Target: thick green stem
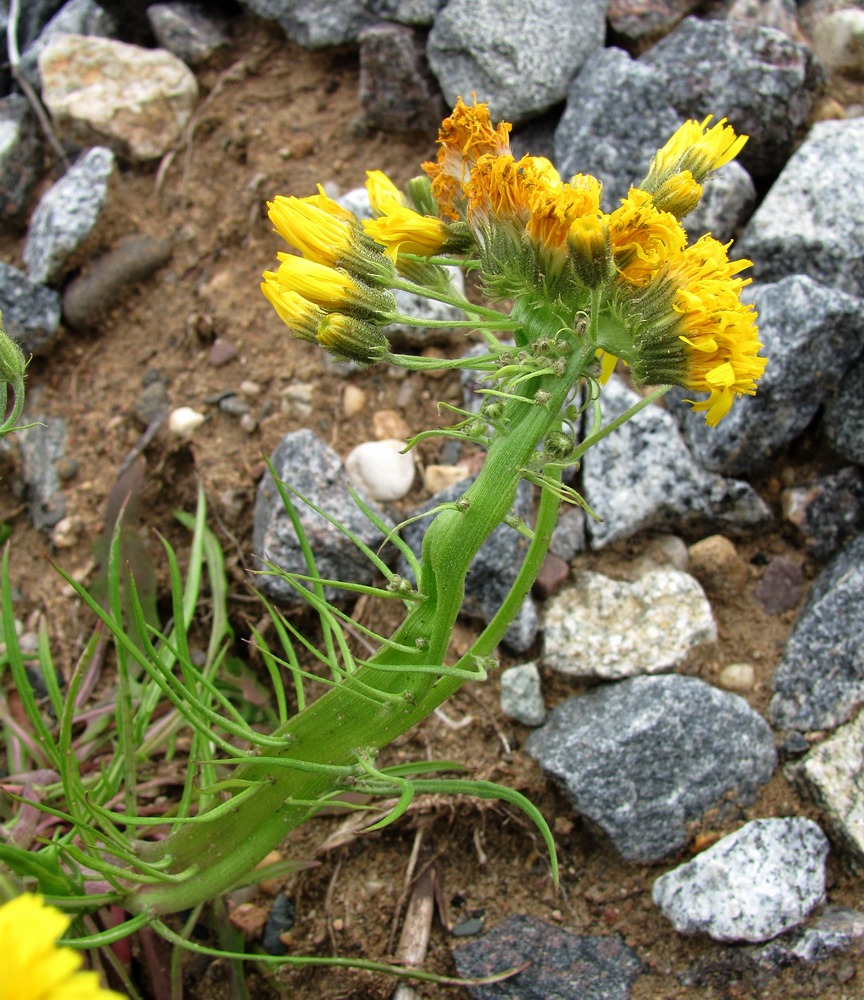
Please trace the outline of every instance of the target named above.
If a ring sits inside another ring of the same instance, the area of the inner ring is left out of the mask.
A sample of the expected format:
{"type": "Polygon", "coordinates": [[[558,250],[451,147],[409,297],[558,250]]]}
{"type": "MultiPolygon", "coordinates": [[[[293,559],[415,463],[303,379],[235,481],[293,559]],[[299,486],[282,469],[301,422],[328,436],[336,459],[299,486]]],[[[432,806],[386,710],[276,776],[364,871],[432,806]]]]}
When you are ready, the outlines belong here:
{"type": "MultiPolygon", "coordinates": [[[[464,677],[413,670],[411,664],[443,663],[452,631],[463,601],[465,578],[474,557],[491,532],[510,512],[524,468],[536,464],[536,447],[555,426],[572,387],[593,355],[593,348],[575,338],[563,376],[548,375],[534,383],[548,398],[544,406],[514,398],[508,401],[501,423],[505,429],[491,443],[484,467],[456,509],[443,510],[430,525],[423,540],[421,591],[426,598],[410,612],[392,639],[417,651],[415,655],[384,646],[367,664],[294,717],[276,734],[285,738],[285,749],[267,755],[326,765],[353,765],[359,752],[374,753],[420,721],[464,683],[464,677]]],[[[313,814],[322,797],[340,788],[333,775],[277,767],[253,760],[237,769],[237,782],[258,786],[234,809],[177,829],[164,842],[141,846],[142,861],[166,864],[166,873],[176,875],[194,867],[194,876],[165,884],[146,886],[131,892],[125,904],[130,910],[160,913],[182,910],[222,893],[278,844],[287,833],[313,814]]],[[[463,663],[470,668],[472,655],[487,655],[501,638],[536,575],[550,535],[558,502],[544,495],[538,532],[511,596],[463,663]]],[[[561,327],[557,318],[535,309],[523,318],[534,336],[554,336],[561,327]]]]}

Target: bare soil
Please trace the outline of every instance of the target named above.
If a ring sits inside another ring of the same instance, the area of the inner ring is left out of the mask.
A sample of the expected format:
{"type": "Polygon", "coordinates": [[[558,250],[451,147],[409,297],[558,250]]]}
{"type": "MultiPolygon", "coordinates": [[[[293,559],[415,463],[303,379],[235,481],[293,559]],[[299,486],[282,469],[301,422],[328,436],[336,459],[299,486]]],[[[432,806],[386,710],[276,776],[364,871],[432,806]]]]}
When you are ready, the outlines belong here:
{"type": "MultiPolygon", "coordinates": [[[[193,510],[199,483],[206,489],[213,527],[225,547],[232,587],[231,619],[241,640],[262,612],[249,596],[252,504],[265,457],[285,433],[308,425],[344,456],[358,442],[375,438],[371,419],[377,410],[398,410],[412,433],[439,423],[436,400],[461,398],[456,380],[409,375],[399,381],[378,368],[347,375],[307,345],[291,340],[258,289],[262,269],[272,266],[279,241],[266,217],[265,200],[277,193],[311,194],[319,181],[345,191],[364,183],[366,169],[380,168],[402,184],[434,153],[434,133],[396,136],[365,132],[359,118],[357,57],[351,52],[308,53],[286,41],[276,27],[241,18],[230,50],[199,72],[203,100],[186,146],[160,168],[125,168],[109,212],[105,243],[130,231],[172,238],[172,262],[122,300],[98,329],[64,334],[48,356],[32,361],[29,415],[62,416],[68,430],[67,453],[79,463],[77,473],[63,485],[74,532],[62,549],[31,527],[11,456],[0,470],[0,519],[12,527],[12,578],[21,595],[15,611],[28,628],[45,615],[59,668],[68,674],[93,622],[54,569],[53,560],[85,583],[94,577],[94,554],[119,468],[142,435],[132,410],[152,372],[167,379],[170,402],[207,412],[208,419],[190,441],[178,441],[163,427],[145,449],[146,471],[140,490],[140,533],[159,568],[158,592],[167,594],[167,574],[154,533],[163,532],[182,551],[186,540],[171,511],[193,510]],[[259,429],[248,434],[236,417],[205,401],[245,382],[257,383],[261,393],[246,395],[259,429]],[[215,337],[237,345],[237,357],[220,367],[207,359],[215,337]],[[349,383],[362,389],[368,400],[359,414],[347,416],[342,403],[349,383]],[[299,386],[311,386],[311,416],[305,412],[299,386]]],[[[324,815],[293,835],[281,853],[320,863],[284,884],[298,906],[290,949],[296,954],[393,960],[411,876],[434,864],[439,902],[425,969],[454,976],[451,948],[461,943],[445,928],[479,915],[488,929],[510,914],[528,913],[579,934],[621,934],[646,963],[633,998],[860,997],[862,969],[855,955],[759,980],[740,961],[728,958],[695,985],[682,985],[681,972],[730,954],[712,941],[679,937],[651,902],[651,882],[669,866],[629,865],[581,819],[521,749],[530,731],[500,715],[496,677],[469,688],[388,751],[388,760],[431,757],[464,760],[472,776],[503,782],[527,793],[553,825],[563,872],[559,890],[551,882],[542,842],[524,818],[508,807],[464,798],[418,802],[405,819],[378,833],[332,840],[345,819],[324,815]]],[[[758,682],[746,697],[757,710],[766,709],[772,673],[796,612],[771,617],[751,596],[767,557],[785,553],[803,564],[810,578],[818,571],[791,535],[778,528],[738,547],[750,575],[747,586],[710,591],[721,639],[697,651],[682,669],[710,681],[730,662],[754,663],[758,682]]],[[[393,994],[392,978],[344,969],[284,969],[271,978],[249,962],[248,984],[252,997],[383,998],[393,994]]],[[[752,808],[722,821],[708,817],[693,837],[698,849],[752,817],[813,813],[778,771],[752,808]]],[[[806,445],[780,461],[757,486],[776,510],[781,483],[824,468],[830,460],[806,445]]],[[[187,964],[188,996],[210,1000],[235,995],[225,963],[192,957],[187,964]]],[[[574,565],[626,578],[650,540],[642,537],[577,559],[574,565]]],[[[831,903],[856,906],[859,885],[836,849],[829,860],[831,903]]],[[[551,674],[543,678],[549,706],[581,690],[551,674]]],[[[0,241],[2,259],[20,266],[21,234],[6,233],[0,241]]],[[[418,996],[468,997],[465,987],[417,986],[418,996]]],[[[142,988],[149,995],[142,953],[136,953],[142,988]]],[[[420,449],[424,462],[439,456],[432,445],[420,449]]],[[[405,505],[426,499],[419,485],[405,505]]],[[[264,890],[251,901],[270,906],[264,890]]],[[[454,642],[469,642],[468,627],[454,642]]]]}

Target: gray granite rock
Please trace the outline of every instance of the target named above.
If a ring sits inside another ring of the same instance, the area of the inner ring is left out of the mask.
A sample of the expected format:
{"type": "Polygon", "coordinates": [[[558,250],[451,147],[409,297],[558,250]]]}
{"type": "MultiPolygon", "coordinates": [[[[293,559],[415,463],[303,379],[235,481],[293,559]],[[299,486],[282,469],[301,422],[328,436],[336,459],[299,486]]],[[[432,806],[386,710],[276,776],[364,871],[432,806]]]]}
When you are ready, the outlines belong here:
{"type": "Polygon", "coordinates": [[[577,935],[527,915],[515,915],[507,918],[478,939],[453,951],[458,972],[461,977],[480,978],[526,964],[525,970],[499,983],[469,986],[468,991],[475,1000],[562,1000],[566,997],[581,1000],[629,1000],[633,983],[643,969],[639,956],[617,935],[599,936],[577,935]]]}
{"type": "Polygon", "coordinates": [[[35,528],[42,529],[53,527],[65,517],[67,509],[66,499],[62,491],[57,465],[64,457],[67,433],[64,421],[60,418],[47,418],[38,415],[27,420],[32,425],[19,431],[16,436],[21,452],[22,459],[21,474],[26,485],[31,520],[35,528]]]}
{"type": "MultiPolygon", "coordinates": [[[[864,348],[864,300],[847,295],[799,274],[773,283],[745,288],[741,297],[757,306],[761,353],[769,359],[763,378],[758,382],[756,395],[739,398],[717,427],[708,427],[703,416],[682,407],[682,428],[692,452],[705,468],[728,475],[742,475],[763,467],[781,448],[795,439],[812,421],[823,404],[834,396],[846,372],[864,348]]],[[[668,398],[685,397],[689,394],[683,390],[668,398]]]]}
{"type": "Polygon", "coordinates": [[[825,864],[829,848],[828,840],[817,824],[805,817],[755,819],[699,854],[691,861],[665,874],[655,881],[652,894],[654,901],[679,933],[706,933],[716,940],[759,942],[769,940],[803,921],[816,906],[823,902],[825,893],[825,864]]]}
{"type": "Polygon", "coordinates": [[[691,576],[678,570],[665,568],[650,571],[632,583],[611,579],[598,573],[582,572],[577,575],[573,586],[562,590],[544,604],[542,616],[544,640],[542,661],[544,666],[569,676],[608,680],[669,671],[683,663],[688,653],[698,644],[717,640],[717,631],[710,605],[699,583],[691,576]]]}
{"type": "MultiPolygon", "coordinates": [[[[505,524],[501,524],[491,534],[474,559],[467,577],[462,612],[466,617],[478,619],[488,623],[498,610],[514,581],[529,543],[527,539],[505,524]]],[[[531,596],[525,598],[519,614],[508,630],[504,641],[514,653],[524,653],[532,646],[539,628],[538,616],[531,596]]],[[[464,494],[473,481],[466,479],[433,495],[428,502],[407,516],[414,517],[441,504],[455,502],[464,494]]],[[[530,486],[523,480],[519,486],[513,512],[527,523],[533,522],[533,499],[530,486]]],[[[429,520],[422,519],[406,526],[401,532],[402,538],[418,556],[429,520]]],[[[407,573],[407,566],[402,567],[403,576],[407,573]]]]}
{"type": "Polygon", "coordinates": [[[776,726],[804,731],[833,728],[850,719],[864,702],[864,534],[860,534],[838,554],[814,582],[806,603],[788,640],[774,677],[775,692],[769,707],[769,717],[776,726]]]}
{"type": "Polygon", "coordinates": [[[845,374],[836,396],[829,400],[825,407],[821,426],[826,439],[832,448],[847,460],[864,466],[864,357],[845,374]]]}
{"type": "Polygon", "coordinates": [[[864,528],[864,472],[856,467],[848,467],[808,483],[804,483],[785,489],[780,497],[784,518],[798,529],[808,552],[817,559],[826,560],[864,528]]]}
{"type": "Polygon", "coordinates": [[[501,684],[500,705],[504,715],[525,725],[535,727],[541,725],[547,715],[541,689],[540,674],[534,661],[506,668],[501,674],[501,684]]]}
{"type": "Polygon", "coordinates": [[[357,43],[362,31],[381,20],[363,0],[281,0],[239,0],[241,6],[258,16],[268,20],[275,20],[289,39],[307,49],[314,50],[357,43]]]}
{"type": "MultiPolygon", "coordinates": [[[[592,547],[597,548],[647,529],[666,531],[690,531],[703,534],[716,530],[752,529],[770,522],[770,512],[750,485],[740,480],[728,480],[705,471],[688,449],[671,414],[657,406],[649,406],[588,451],[583,462],[583,494],[589,505],[602,519],[599,523],[589,517],[587,527],[592,547]]],[[[614,375],[602,390],[601,401],[605,423],[616,417],[640,398],[614,375]]]]}
{"type": "Polygon", "coordinates": [[[684,117],[700,119],[708,115],[726,116],[737,132],[751,137],[737,159],[753,176],[774,176],[785,164],[796,142],[804,135],[824,76],[809,47],[778,31],[745,22],[709,20],[686,17],[676,29],[640,57],[665,83],[666,99],[684,117]]]}
{"type": "Polygon", "coordinates": [[[582,66],[590,54],[602,46],[604,37],[604,15],[608,0],[583,0],[575,17],[571,0],[513,0],[504,6],[493,0],[451,0],[438,15],[429,37],[427,50],[431,67],[438,79],[446,100],[452,106],[458,96],[469,102],[473,92],[480,101],[489,102],[493,121],[504,120],[516,125],[539,115],[564,99],[570,79],[582,66]]]}
{"type": "Polygon", "coordinates": [[[564,178],[580,172],[593,174],[603,182],[603,205],[606,210],[614,209],[631,186],[645,177],[652,157],[681,124],[682,118],[669,102],[663,80],[648,67],[617,48],[595,50],[569,85],[565,110],[555,132],[555,162],[564,178]]]}
{"type": "Polygon", "coordinates": [[[600,688],[584,696],[570,698],[552,711],[545,725],[530,736],[524,749],[563,785],[576,810],[605,832],[625,859],[646,862],[658,861],[685,845],[693,829],[707,809],[739,806],[752,802],[760,786],[769,780],[777,760],[771,728],[743,699],[691,677],[672,675],[634,678],[600,688]]]}
{"type": "Polygon", "coordinates": [[[118,25],[116,19],[101,5],[94,0],[67,0],[51,18],[32,42],[21,51],[20,70],[31,85],[38,89],[41,85],[38,63],[39,54],[53,41],[61,35],[73,34],[111,38],[118,38],[118,25]]]}
{"type": "Polygon", "coordinates": [[[25,355],[37,355],[46,353],[53,343],[58,333],[61,315],[60,296],[56,291],[29,279],[26,274],[7,264],[0,262],[0,310],[7,333],[18,343],[25,355]]]}
{"type": "Polygon", "coordinates": [[[205,4],[172,0],[172,2],[152,3],[147,6],[147,16],[157,43],[192,67],[206,61],[220,48],[228,45],[227,24],[223,19],[213,16],[205,4]]]}
{"type": "Polygon", "coordinates": [[[95,228],[104,210],[108,198],[110,181],[115,171],[115,156],[108,148],[94,147],[83,154],[61,179],[45,192],[38,204],[31,219],[23,254],[29,277],[34,281],[52,285],[63,277],[76,253],[95,228]]]}
{"type": "Polygon", "coordinates": [[[808,275],[822,284],[858,296],[864,296],[864,177],[858,167],[864,156],[864,118],[845,119],[815,123],[802,144],[791,157],[750,221],[736,247],[736,254],[754,260],[754,278],[760,282],[772,282],[793,274],[808,275]]]}
{"type": "Polygon", "coordinates": [[[859,945],[864,935],[864,913],[846,907],[827,905],[813,915],[804,926],[790,930],[771,942],[753,950],[752,959],[760,965],[776,969],[798,962],[812,963],[820,961],[859,945]]]}
{"type": "Polygon", "coordinates": [[[864,713],[860,712],[852,721],[840,727],[823,742],[818,744],[800,761],[787,765],[784,772],[790,776],[804,793],[817,804],[824,816],[826,824],[836,839],[849,853],[856,865],[864,864],[864,713]]]}
{"type": "Polygon", "coordinates": [[[360,73],[359,96],[364,122],[374,128],[398,132],[421,130],[434,134],[446,111],[437,83],[432,77],[421,38],[412,28],[396,24],[380,24],[364,30],[360,36],[360,73]]]}
{"type": "Polygon", "coordinates": [[[29,206],[30,197],[41,176],[42,152],[42,137],[35,118],[25,97],[20,94],[11,94],[0,99],[0,220],[20,220],[29,206]]]}
{"type": "MultiPolygon", "coordinates": [[[[276,476],[348,528],[374,550],[383,542],[385,536],[368,521],[350,497],[342,464],[337,454],[308,429],[286,434],[270,457],[276,476]]],[[[253,550],[258,557],[291,572],[309,573],[290,517],[283,505],[276,484],[268,472],[260,482],[253,511],[253,550]]],[[[288,491],[316,559],[319,574],[322,578],[370,584],[378,572],[368,560],[340,531],[288,491]]],[[[289,604],[302,603],[294,589],[278,576],[263,575],[257,578],[261,590],[272,599],[289,604]]],[[[327,587],[329,598],[339,598],[345,594],[327,587]]]]}

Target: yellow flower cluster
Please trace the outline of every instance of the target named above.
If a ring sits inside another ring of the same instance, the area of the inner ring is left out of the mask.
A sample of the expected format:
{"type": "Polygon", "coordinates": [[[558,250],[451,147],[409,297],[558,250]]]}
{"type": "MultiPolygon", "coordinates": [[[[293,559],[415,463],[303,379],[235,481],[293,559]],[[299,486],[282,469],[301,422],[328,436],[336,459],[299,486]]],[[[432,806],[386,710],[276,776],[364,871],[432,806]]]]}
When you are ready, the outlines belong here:
{"type": "MultiPolygon", "coordinates": [[[[708,399],[695,405],[713,425],[726,413],[736,395],[752,394],[766,364],[759,352],[755,310],[740,302],[739,293],[746,281],[736,276],[749,261],[729,262],[725,246],[707,236],[690,247],[680,219],[698,203],[703,179],[736,156],[746,141],[723,121],[709,128],[710,119],[686,122],[654,157],[647,177],[610,214],[600,210],[601,184],[591,176],[577,175],[565,183],[548,160],[527,155],[517,160],[510,154],[506,123],[493,128],[486,105],[466,106],[460,98],[452,115],[440,129],[438,160],[424,165],[444,216],[462,217],[476,230],[478,245],[491,247],[483,265],[487,281],[502,253],[498,233],[509,230],[538,256],[533,274],[573,278],[562,293],[560,281],[555,293],[582,309],[590,290],[602,287],[608,313],[618,321],[610,323],[614,344],[604,343],[601,327],[597,345],[606,350],[605,370],[619,353],[632,367],[636,377],[651,384],[670,382],[710,394],[708,399]]],[[[502,295],[518,294],[511,285],[502,285],[502,295]]]]}
{"type": "Polygon", "coordinates": [[[340,359],[369,364],[382,359],[388,352],[388,343],[380,327],[388,318],[393,308],[392,296],[377,285],[385,284],[394,271],[382,248],[364,233],[356,217],[332,199],[319,187],[318,194],[305,198],[277,196],[268,206],[268,214],[278,233],[302,255],[280,251],[278,270],[264,272],[261,289],[281,320],[301,339],[319,343],[340,359]],[[352,332],[342,343],[332,332],[337,329],[352,332]]]}
{"type": "Polygon", "coordinates": [[[609,214],[601,208],[602,185],[594,176],[578,174],[565,182],[548,158],[526,155],[517,160],[509,150],[510,124],[492,125],[486,104],[467,105],[460,99],[439,130],[437,161],[425,163],[427,197],[410,200],[380,171],[369,171],[367,188],[374,217],[362,223],[322,192],[305,199],[278,197],[267,207],[276,230],[301,254],[280,253],[278,270],[265,272],[262,289],[281,319],[300,337],[321,344],[338,356],[371,364],[387,355],[387,342],[380,328],[392,314],[392,298],[384,289],[396,286],[396,274],[427,274],[421,261],[442,253],[476,251],[488,292],[501,299],[522,297],[557,310],[566,324],[591,307],[601,313],[595,336],[605,373],[622,356],[638,379],[647,384],[675,383],[709,395],[694,406],[714,425],[727,412],[735,396],[753,393],[764,368],[753,309],[739,301],[746,261],[729,262],[727,247],[707,236],[690,247],[680,219],[698,204],[704,179],[735,156],[746,142],[724,121],[686,121],[653,158],[647,176],[609,214]]]}
{"type": "Polygon", "coordinates": [[[98,974],[90,971],[81,971],[82,956],[70,948],[56,946],[55,942],[67,929],[71,921],[65,914],[47,905],[40,896],[24,893],[0,906],[0,1000],[123,1000],[123,994],[101,987],[98,974]]]}

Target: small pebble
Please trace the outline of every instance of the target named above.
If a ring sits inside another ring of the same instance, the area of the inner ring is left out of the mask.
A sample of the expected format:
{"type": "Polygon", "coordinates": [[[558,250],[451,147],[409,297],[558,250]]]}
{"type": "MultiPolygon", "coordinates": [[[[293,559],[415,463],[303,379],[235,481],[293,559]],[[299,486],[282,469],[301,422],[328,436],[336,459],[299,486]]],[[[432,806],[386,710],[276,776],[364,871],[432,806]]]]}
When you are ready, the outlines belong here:
{"type": "Polygon", "coordinates": [[[362,412],[366,405],[367,401],[367,394],[359,387],[349,383],[344,387],[342,404],[344,416],[352,417],[362,412]]]}
{"type": "Polygon", "coordinates": [[[755,671],[752,665],[745,663],[728,664],[720,673],[718,679],[719,685],[727,690],[738,692],[747,692],[752,691],[755,684],[755,671]]]}
{"type": "Polygon", "coordinates": [[[239,390],[242,395],[256,397],[263,391],[260,384],[251,380],[243,380],[239,386],[239,390]]]}
{"type": "Polygon", "coordinates": [[[51,540],[53,545],[59,549],[67,549],[72,548],[78,543],[79,539],[80,524],[77,519],[68,516],[61,519],[54,527],[51,533],[51,540]]]}
{"type": "Polygon", "coordinates": [[[430,494],[435,494],[469,477],[470,471],[466,465],[430,465],[425,467],[423,474],[424,486],[430,494]]]}
{"type": "Polygon", "coordinates": [[[76,475],[79,467],[79,463],[76,459],[66,456],[62,456],[54,464],[55,470],[59,478],[64,481],[71,479],[76,475]]]}
{"type": "Polygon", "coordinates": [[[754,596],[769,614],[778,614],[794,609],[801,597],[805,579],[803,571],[798,562],[785,556],[777,556],[772,558],[766,567],[762,577],[754,592],[754,596]]]}
{"type": "Polygon", "coordinates": [[[221,411],[234,416],[242,416],[249,412],[249,405],[246,401],[235,394],[231,394],[221,399],[218,405],[221,411]]]}
{"type": "Polygon", "coordinates": [[[396,410],[386,409],[377,411],[373,414],[372,419],[373,432],[377,440],[399,439],[404,440],[410,437],[410,429],[402,416],[396,410]]]}
{"type": "Polygon", "coordinates": [[[206,418],[203,414],[186,405],[172,411],[168,419],[168,426],[171,433],[179,437],[191,436],[204,422],[206,418]]]}
{"type": "Polygon", "coordinates": [[[210,366],[219,367],[226,364],[237,356],[239,349],[234,343],[221,338],[217,337],[212,344],[208,352],[207,359],[210,366]]]}
{"type": "Polygon", "coordinates": [[[712,535],[691,545],[689,549],[690,571],[707,590],[740,589],[749,577],[749,571],[746,563],[740,558],[734,544],[723,535],[712,535]]]}
{"type": "Polygon", "coordinates": [[[258,428],[258,421],[249,413],[245,413],[240,418],[239,424],[241,429],[248,434],[254,433],[258,428]]]}
{"type": "Polygon", "coordinates": [[[534,661],[504,669],[501,675],[501,687],[500,702],[502,711],[506,716],[529,726],[535,727],[542,724],[546,716],[545,702],[542,695],[539,671],[534,661]]]}
{"type": "Polygon", "coordinates": [[[568,562],[551,552],[547,552],[535,581],[533,591],[538,598],[545,599],[557,593],[568,579],[570,572],[570,567],[568,562]]]}
{"type": "Polygon", "coordinates": [[[400,499],[408,493],[414,483],[415,465],[413,456],[410,452],[404,453],[405,441],[391,439],[363,443],[354,448],[345,460],[345,469],[352,483],[372,499],[382,501],[391,501],[400,499]]]}

